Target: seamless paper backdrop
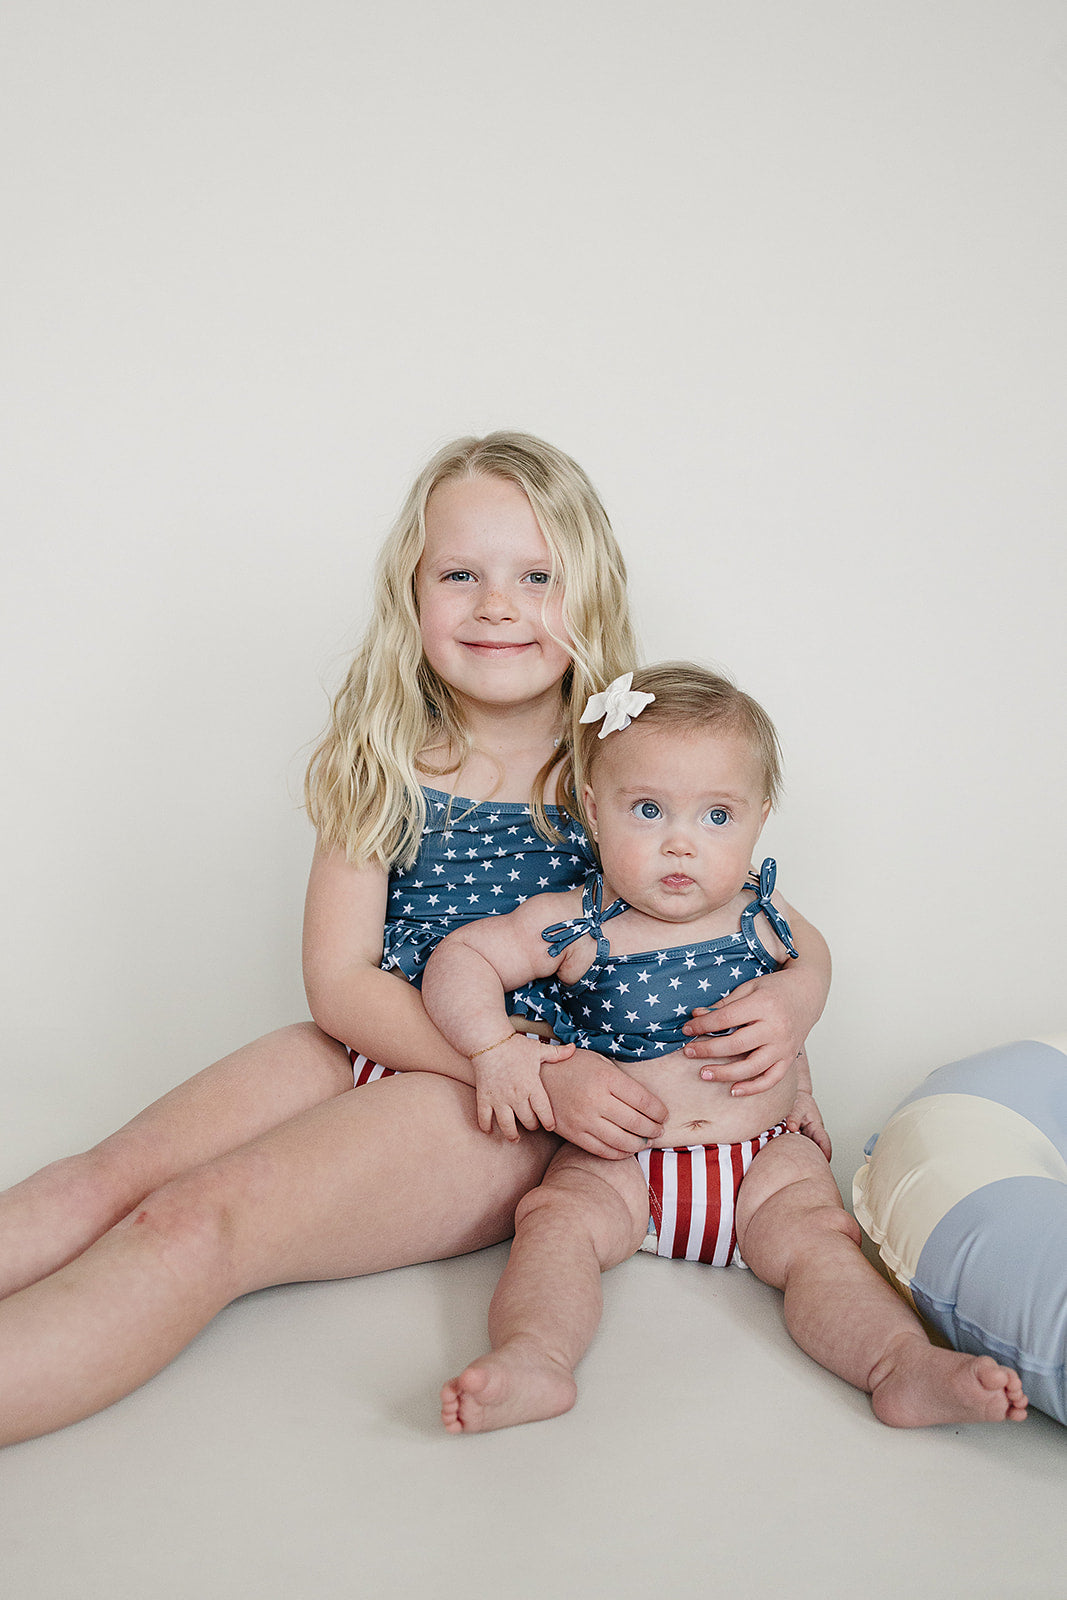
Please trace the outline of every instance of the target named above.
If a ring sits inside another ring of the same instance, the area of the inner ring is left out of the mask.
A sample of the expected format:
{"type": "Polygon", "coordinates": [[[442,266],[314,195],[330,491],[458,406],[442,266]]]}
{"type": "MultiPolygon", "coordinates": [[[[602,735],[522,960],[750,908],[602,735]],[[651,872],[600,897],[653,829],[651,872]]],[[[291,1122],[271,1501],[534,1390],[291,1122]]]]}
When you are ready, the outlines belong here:
{"type": "Polygon", "coordinates": [[[1067,26],[1060,4],[574,4],[108,3],[14,3],[5,8],[0,78],[4,266],[3,717],[3,1179],[99,1135],[177,1079],[258,1032],[303,1015],[298,926],[311,834],[298,808],[302,765],[362,621],[373,553],[416,468],[447,437],[507,425],[537,431],[576,455],[601,489],[625,547],[647,656],[691,655],[729,667],[775,714],[787,754],[788,800],[765,834],[784,892],[824,928],[836,955],[836,986],[811,1048],[841,1180],[851,1177],[864,1139],[923,1071],[988,1043],[1063,1028],[1064,387],[1067,26]]]}

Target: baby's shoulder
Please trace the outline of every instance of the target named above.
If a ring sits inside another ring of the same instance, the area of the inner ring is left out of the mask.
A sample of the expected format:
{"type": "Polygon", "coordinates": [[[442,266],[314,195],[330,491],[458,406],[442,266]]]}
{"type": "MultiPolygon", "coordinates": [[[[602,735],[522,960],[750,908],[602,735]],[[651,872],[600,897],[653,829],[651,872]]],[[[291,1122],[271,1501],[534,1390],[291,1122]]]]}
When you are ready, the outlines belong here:
{"type": "Polygon", "coordinates": [[[520,908],[529,920],[543,930],[560,923],[575,919],[581,915],[583,902],[583,888],[579,885],[567,890],[540,893],[527,899],[520,908]]]}

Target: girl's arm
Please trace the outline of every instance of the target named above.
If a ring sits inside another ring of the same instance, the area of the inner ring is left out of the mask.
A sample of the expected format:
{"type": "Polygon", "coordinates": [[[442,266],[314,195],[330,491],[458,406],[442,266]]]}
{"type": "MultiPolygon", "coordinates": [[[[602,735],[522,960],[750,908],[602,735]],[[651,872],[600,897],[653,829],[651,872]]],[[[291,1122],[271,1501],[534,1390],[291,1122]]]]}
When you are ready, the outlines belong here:
{"type": "Polygon", "coordinates": [[[428,1019],[418,990],[394,974],[380,969],[388,889],[388,872],[376,866],[353,866],[340,850],[315,849],[305,904],[303,947],[304,981],[311,1014],[323,1032],[357,1046],[371,1059],[395,1070],[428,1070],[474,1085],[473,1064],[447,1042],[428,1019]]]}
{"type": "Polygon", "coordinates": [[[683,1048],[686,1056],[711,1063],[701,1070],[701,1078],[733,1084],[732,1095],[743,1096],[761,1092],[777,1083],[802,1050],[808,1034],[821,1014],[830,985],[831,965],[829,949],[817,928],[775,896],[790,924],[799,959],[790,959],[782,969],[742,984],[710,1010],[698,1007],[682,1029],[692,1041],[683,1048]],[[725,1029],[736,1030],[727,1037],[708,1037],[725,1029]]]}

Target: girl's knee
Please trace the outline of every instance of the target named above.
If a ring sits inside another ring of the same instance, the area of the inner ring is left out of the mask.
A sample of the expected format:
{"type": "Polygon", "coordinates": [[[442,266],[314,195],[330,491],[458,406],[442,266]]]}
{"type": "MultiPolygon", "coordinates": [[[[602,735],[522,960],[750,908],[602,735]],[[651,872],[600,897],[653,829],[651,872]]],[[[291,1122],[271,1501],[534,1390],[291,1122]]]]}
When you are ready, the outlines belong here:
{"type": "Polygon", "coordinates": [[[236,1212],[230,1186],[217,1166],[207,1165],[171,1181],[142,1199],[114,1229],[138,1238],[177,1275],[188,1273],[199,1282],[207,1275],[225,1277],[233,1273],[236,1212]]]}
{"type": "Polygon", "coordinates": [[[45,1169],[41,1176],[71,1214],[105,1228],[121,1218],[142,1193],[118,1153],[106,1141],[99,1146],[61,1159],[45,1169]]]}

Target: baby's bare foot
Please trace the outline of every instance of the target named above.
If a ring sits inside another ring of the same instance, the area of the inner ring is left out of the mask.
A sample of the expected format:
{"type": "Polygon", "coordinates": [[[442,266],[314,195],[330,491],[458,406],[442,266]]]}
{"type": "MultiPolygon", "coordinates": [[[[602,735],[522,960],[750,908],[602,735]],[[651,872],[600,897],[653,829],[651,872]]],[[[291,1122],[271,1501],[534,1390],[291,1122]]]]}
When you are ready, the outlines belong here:
{"type": "Polygon", "coordinates": [[[446,1430],[459,1433],[487,1431],[559,1415],[573,1407],[577,1392],[573,1377],[566,1369],[526,1342],[514,1341],[479,1358],[441,1389],[442,1421],[446,1430]]]}
{"type": "Polygon", "coordinates": [[[947,1423],[1021,1421],[1026,1418],[1028,1402],[1017,1374],[987,1355],[975,1356],[931,1345],[923,1336],[916,1334],[900,1336],[871,1374],[872,1406],[880,1420],[893,1427],[916,1427],[947,1423]]]}

